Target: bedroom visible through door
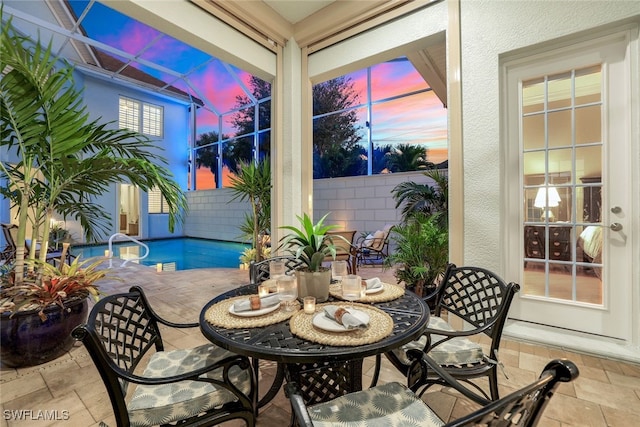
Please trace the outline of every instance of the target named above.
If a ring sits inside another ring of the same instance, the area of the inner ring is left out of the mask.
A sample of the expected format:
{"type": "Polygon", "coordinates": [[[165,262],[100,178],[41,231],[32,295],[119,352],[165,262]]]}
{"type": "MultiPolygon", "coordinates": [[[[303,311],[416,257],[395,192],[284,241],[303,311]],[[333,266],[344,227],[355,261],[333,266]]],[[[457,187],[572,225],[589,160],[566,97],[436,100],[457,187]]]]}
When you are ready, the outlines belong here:
{"type": "Polygon", "coordinates": [[[512,253],[520,253],[519,262],[512,258],[508,265],[520,265],[519,274],[521,291],[514,302],[510,318],[627,341],[631,339],[632,266],[631,257],[633,248],[631,226],[635,201],[630,185],[633,154],[630,92],[632,87],[631,44],[637,38],[635,28],[536,55],[528,61],[519,60],[506,65],[510,155],[519,165],[519,185],[510,184],[509,193],[515,201],[510,206],[520,213],[518,239],[511,239],[512,253]]]}

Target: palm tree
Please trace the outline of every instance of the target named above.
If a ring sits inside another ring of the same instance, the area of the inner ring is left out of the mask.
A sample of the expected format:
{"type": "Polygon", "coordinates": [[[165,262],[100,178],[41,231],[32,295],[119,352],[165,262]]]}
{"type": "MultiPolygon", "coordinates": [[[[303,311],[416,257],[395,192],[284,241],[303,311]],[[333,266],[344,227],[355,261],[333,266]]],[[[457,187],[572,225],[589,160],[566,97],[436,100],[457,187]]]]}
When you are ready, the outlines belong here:
{"type": "Polygon", "coordinates": [[[230,179],[231,183],[231,188],[234,195],[230,201],[240,200],[241,201],[248,200],[251,207],[251,215],[245,213],[245,219],[241,229],[244,233],[252,236],[253,247],[255,250],[256,261],[261,261],[263,256],[263,250],[264,236],[270,231],[271,217],[271,180],[270,159],[268,156],[256,163],[252,162],[248,163],[240,162],[237,175],[232,175],[230,179]]]}
{"type": "Polygon", "coordinates": [[[423,147],[417,145],[401,144],[387,152],[387,166],[390,171],[395,172],[404,172],[425,169],[434,167],[433,163],[427,161],[427,150],[423,147]]]}
{"type": "Polygon", "coordinates": [[[433,215],[437,213],[441,213],[438,217],[438,221],[441,225],[446,227],[448,224],[448,179],[446,175],[437,169],[433,169],[422,173],[426,176],[432,179],[436,185],[421,184],[410,181],[399,184],[391,190],[396,203],[396,209],[404,204],[402,211],[402,219],[404,223],[413,215],[417,213],[423,213],[429,215],[433,215]]]}
{"type": "Polygon", "coordinates": [[[169,227],[172,232],[176,223],[183,219],[187,206],[185,194],[174,181],[163,157],[154,153],[157,148],[145,135],[123,129],[111,129],[112,124],[89,119],[89,115],[82,101],[82,93],[73,86],[73,66],[60,58],[53,56],[51,42],[46,48],[17,33],[9,20],[3,27],[0,37],[0,69],[5,73],[0,81],[0,131],[1,147],[18,159],[17,163],[1,162],[0,179],[7,184],[0,189],[0,193],[18,207],[17,251],[15,269],[17,280],[21,280],[24,269],[26,230],[29,223],[33,228],[33,237],[42,243],[41,260],[45,259],[51,218],[54,212],[79,220],[87,240],[94,240],[98,233],[109,230],[111,220],[104,208],[92,201],[95,197],[109,191],[110,184],[127,181],[145,190],[157,187],[165,198],[169,209],[169,227]]]}

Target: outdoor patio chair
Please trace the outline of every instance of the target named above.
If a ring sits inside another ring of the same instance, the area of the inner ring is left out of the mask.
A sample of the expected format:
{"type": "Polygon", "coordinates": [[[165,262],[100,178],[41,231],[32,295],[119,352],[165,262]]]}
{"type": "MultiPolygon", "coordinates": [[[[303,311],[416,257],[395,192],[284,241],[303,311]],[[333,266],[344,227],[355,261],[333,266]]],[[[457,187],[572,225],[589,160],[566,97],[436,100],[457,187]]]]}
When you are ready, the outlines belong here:
{"type": "MultiPolygon", "coordinates": [[[[6,245],[0,254],[0,260],[3,260],[8,263],[15,260],[16,252],[17,248],[16,243],[18,226],[14,224],[1,223],[1,226],[6,245]]],[[[47,252],[46,258],[46,262],[51,263],[60,261],[63,254],[62,251],[57,251],[51,250],[47,252]]],[[[25,242],[25,259],[30,252],[30,247],[29,242],[25,242]]],[[[73,257],[68,250],[65,256],[68,263],[71,263],[72,257],[73,257]]],[[[39,259],[39,248],[36,252],[36,259],[39,259]]]]}
{"type": "MultiPolygon", "coordinates": [[[[488,398],[489,396],[482,388],[470,380],[480,377],[488,377],[491,400],[499,399],[497,372],[499,366],[505,372],[499,357],[499,348],[503,329],[513,297],[520,288],[518,284],[512,283],[506,284],[500,277],[488,270],[477,267],[457,267],[453,264],[449,264],[441,283],[432,294],[428,295],[423,299],[436,303],[425,334],[418,339],[384,355],[404,374],[408,376],[411,361],[406,353],[411,349],[422,350],[442,366],[449,375],[472,386],[488,398]],[[449,324],[455,316],[469,327],[457,330],[449,324]],[[488,351],[485,352],[479,338],[485,334],[489,338],[488,351]]],[[[441,376],[430,376],[426,386],[442,382],[441,376]]]]}
{"type": "Polygon", "coordinates": [[[257,412],[256,378],[249,359],[210,344],[189,349],[165,350],[159,328],[198,328],[198,323],[177,324],[159,317],[152,309],[141,288],[135,285],[129,292],[103,297],[92,309],[86,324],[78,326],[72,333],[74,338],[83,342],[100,374],[108,392],[118,426],[149,426],[176,422],[182,425],[192,425],[205,426],[218,424],[231,419],[243,419],[248,426],[254,426],[257,412]],[[130,382],[136,385],[130,397],[130,382]],[[144,360],[148,360],[144,369],[139,364],[144,360]]]}
{"type": "Polygon", "coordinates": [[[382,230],[378,230],[365,236],[364,235],[359,237],[354,244],[356,255],[356,261],[358,266],[363,265],[382,265],[384,261],[389,255],[389,242],[391,231],[394,225],[387,224],[382,230]]]}
{"type": "Polygon", "coordinates": [[[1,226],[4,238],[6,243],[4,248],[0,253],[0,260],[9,263],[15,259],[16,247],[15,242],[11,233],[10,229],[13,227],[18,227],[14,225],[2,223],[1,226]]]}
{"type": "Polygon", "coordinates": [[[336,248],[336,254],[335,259],[330,256],[324,257],[324,262],[341,261],[347,261],[348,270],[350,274],[356,274],[357,270],[357,257],[356,248],[353,244],[356,231],[337,231],[329,231],[325,234],[329,237],[336,248]],[[335,238],[335,236],[340,236],[345,239],[335,238]]]}
{"type": "Polygon", "coordinates": [[[453,388],[483,407],[463,417],[446,423],[422,398],[413,391],[414,387],[407,387],[396,382],[387,383],[365,390],[344,395],[324,403],[306,407],[296,383],[291,382],[286,385],[286,391],[291,403],[298,425],[302,427],[322,427],[356,425],[379,425],[398,426],[402,425],[423,426],[486,426],[505,427],[515,425],[522,427],[531,427],[537,425],[547,404],[552,397],[560,382],[569,382],[578,377],[579,371],[575,364],[565,359],[556,359],[547,364],[538,380],[496,401],[490,401],[470,391],[439,367],[438,363],[424,355],[413,363],[411,371],[415,374],[417,383],[426,376],[427,369],[431,369],[447,378],[447,386],[453,388]]]}
{"type": "Polygon", "coordinates": [[[269,263],[272,261],[285,261],[285,274],[293,271],[303,265],[302,261],[292,256],[275,256],[258,262],[252,261],[249,267],[249,275],[250,283],[255,284],[259,284],[270,278],[269,277],[269,263]]]}

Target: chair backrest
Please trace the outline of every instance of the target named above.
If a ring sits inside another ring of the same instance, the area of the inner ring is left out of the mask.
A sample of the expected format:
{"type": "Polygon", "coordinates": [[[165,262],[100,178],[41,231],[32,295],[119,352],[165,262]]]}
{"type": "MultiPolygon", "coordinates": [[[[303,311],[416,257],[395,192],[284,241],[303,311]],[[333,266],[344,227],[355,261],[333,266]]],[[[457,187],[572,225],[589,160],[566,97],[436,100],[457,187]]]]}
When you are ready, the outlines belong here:
{"type": "Polygon", "coordinates": [[[394,225],[392,224],[387,224],[382,230],[378,230],[372,234],[368,235],[361,242],[359,247],[372,250],[379,252],[387,253],[385,249],[389,247],[388,246],[391,231],[394,225]]]}
{"type": "Polygon", "coordinates": [[[295,270],[303,265],[303,262],[293,256],[275,256],[259,262],[251,262],[249,267],[250,283],[255,284],[259,284],[268,279],[269,279],[269,263],[272,261],[284,261],[285,265],[285,274],[295,270]]]}
{"type": "Polygon", "coordinates": [[[116,418],[121,419],[128,419],[125,398],[128,384],[127,376],[133,373],[138,364],[148,351],[154,347],[156,351],[164,350],[162,340],[156,319],[157,315],[152,310],[141,288],[133,286],[128,293],[108,295],[97,302],[90,313],[86,324],[76,327],[72,333],[74,338],[82,341],[99,371],[110,397],[116,418]]]}
{"type": "Polygon", "coordinates": [[[2,223],[1,225],[3,234],[7,247],[11,247],[15,250],[16,249],[17,229],[18,229],[17,225],[13,224],[2,223]]]}
{"type": "Polygon", "coordinates": [[[521,288],[515,283],[506,283],[494,273],[484,268],[466,266],[458,267],[453,264],[449,264],[445,272],[443,280],[436,293],[436,303],[434,314],[439,317],[445,311],[455,315],[478,328],[491,325],[483,332],[492,339],[492,351],[498,348],[507,314],[515,293],[521,288]]]}
{"type": "Polygon", "coordinates": [[[510,426],[531,427],[536,426],[546,406],[553,395],[560,382],[569,382],[578,377],[579,371],[575,364],[566,359],[557,359],[548,363],[537,381],[498,400],[492,402],[467,416],[446,424],[446,427],[476,426],[480,425],[494,427],[506,427],[510,426]]]}
{"type": "Polygon", "coordinates": [[[352,252],[352,248],[354,237],[356,233],[356,230],[351,231],[328,231],[326,234],[336,248],[336,260],[338,256],[350,256],[352,252]],[[338,238],[334,238],[334,236],[341,236],[345,240],[338,238]]]}
{"type": "Polygon", "coordinates": [[[0,260],[3,260],[7,262],[11,262],[15,259],[17,246],[15,242],[17,237],[13,235],[17,232],[18,227],[14,224],[10,224],[2,223],[1,226],[3,234],[4,239],[6,243],[5,247],[0,254],[0,260]]]}

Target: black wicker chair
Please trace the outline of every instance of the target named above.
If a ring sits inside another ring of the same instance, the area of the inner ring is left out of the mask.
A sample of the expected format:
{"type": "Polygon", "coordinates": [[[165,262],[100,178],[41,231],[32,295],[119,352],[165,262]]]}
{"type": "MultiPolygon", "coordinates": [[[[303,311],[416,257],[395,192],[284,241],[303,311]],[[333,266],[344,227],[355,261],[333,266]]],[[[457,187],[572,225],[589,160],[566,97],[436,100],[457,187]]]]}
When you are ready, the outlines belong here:
{"type": "Polygon", "coordinates": [[[286,390],[298,425],[302,427],[323,427],[351,425],[383,425],[392,426],[409,425],[454,427],[479,425],[495,427],[505,427],[515,425],[522,427],[532,427],[537,425],[548,402],[553,395],[560,382],[570,382],[579,376],[578,368],[572,362],[565,359],[554,360],[547,364],[538,380],[496,401],[490,401],[472,392],[453,378],[432,359],[413,349],[412,353],[417,352],[418,359],[411,363],[410,388],[395,382],[384,384],[365,390],[345,395],[327,402],[307,407],[299,391],[296,383],[287,383],[286,390]],[[438,375],[442,375],[448,385],[483,407],[463,417],[446,424],[428,405],[421,397],[414,392],[426,378],[428,370],[433,370],[438,375]]]}
{"type": "MultiPolygon", "coordinates": [[[[504,370],[499,358],[499,348],[503,329],[513,297],[519,290],[519,285],[512,283],[506,284],[500,277],[488,270],[477,267],[458,267],[449,263],[442,281],[436,290],[424,298],[435,308],[429,322],[429,327],[421,338],[385,355],[401,373],[408,375],[411,362],[406,352],[411,349],[422,350],[435,360],[452,376],[461,381],[465,382],[493,400],[499,399],[497,372],[499,367],[504,370]],[[456,317],[470,325],[469,329],[455,330],[443,317],[451,318],[456,317]],[[485,376],[489,378],[490,395],[476,384],[469,380],[485,376]],[[483,334],[489,337],[490,341],[487,353],[476,338],[483,334]]],[[[439,376],[432,376],[427,386],[443,382],[439,376]]]]}
{"type": "Polygon", "coordinates": [[[135,285],[128,293],[116,294],[102,298],[93,308],[85,325],[78,326],[72,333],[74,338],[83,342],[99,372],[108,392],[118,426],[187,425],[210,426],[232,419],[243,419],[248,426],[254,426],[257,412],[256,378],[249,359],[210,344],[188,349],[165,351],[159,325],[175,328],[199,327],[198,323],[178,324],[162,319],[151,308],[141,288],[135,285]],[[127,396],[130,382],[136,384],[131,396],[127,396]],[[143,371],[139,365],[142,360],[148,361],[143,371]]]}

